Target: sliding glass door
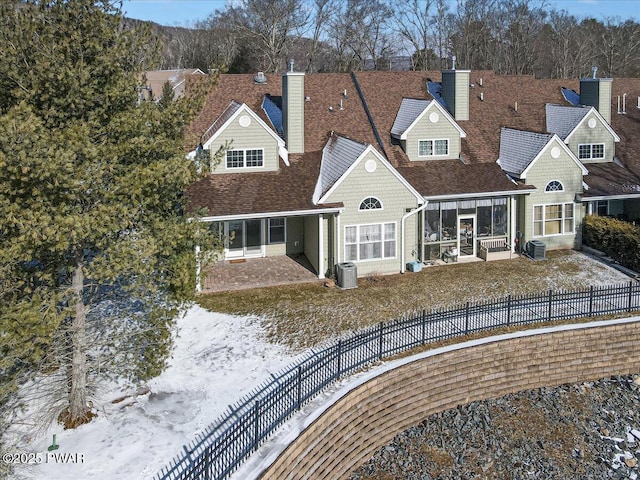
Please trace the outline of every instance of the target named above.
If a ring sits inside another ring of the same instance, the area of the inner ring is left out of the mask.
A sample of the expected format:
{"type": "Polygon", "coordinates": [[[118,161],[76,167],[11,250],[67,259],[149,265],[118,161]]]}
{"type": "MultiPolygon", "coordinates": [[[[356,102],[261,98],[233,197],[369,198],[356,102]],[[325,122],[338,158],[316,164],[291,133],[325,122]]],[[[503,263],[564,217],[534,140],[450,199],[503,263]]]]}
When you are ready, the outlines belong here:
{"type": "Polygon", "coordinates": [[[226,258],[239,258],[249,256],[260,256],[263,252],[263,235],[262,220],[240,220],[225,222],[225,236],[227,240],[226,249],[227,251],[226,258]]]}

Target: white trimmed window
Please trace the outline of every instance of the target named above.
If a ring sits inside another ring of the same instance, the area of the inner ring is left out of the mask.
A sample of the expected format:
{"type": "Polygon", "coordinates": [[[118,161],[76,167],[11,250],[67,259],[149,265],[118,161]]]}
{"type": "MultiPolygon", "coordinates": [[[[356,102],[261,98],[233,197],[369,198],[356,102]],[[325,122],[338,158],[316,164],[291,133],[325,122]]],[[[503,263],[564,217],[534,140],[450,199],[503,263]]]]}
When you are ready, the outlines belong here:
{"type": "Polygon", "coordinates": [[[533,217],[533,236],[545,236],[571,234],[574,233],[574,203],[565,203],[563,204],[558,204],[540,205],[534,206],[533,217]]]}
{"type": "Polygon", "coordinates": [[[226,168],[235,168],[258,167],[263,167],[263,158],[264,154],[263,149],[249,149],[243,150],[239,149],[237,150],[227,150],[226,155],[226,168]]]}
{"type": "Polygon", "coordinates": [[[449,151],[449,139],[439,139],[437,140],[420,140],[418,143],[418,157],[444,156],[448,155],[449,151]]]}
{"type": "Polygon", "coordinates": [[[560,192],[564,191],[564,187],[562,183],[561,182],[556,180],[552,180],[547,184],[545,188],[545,192],[560,192]]]}
{"type": "Polygon", "coordinates": [[[596,201],[596,214],[600,216],[608,216],[609,214],[609,201],[607,200],[596,201]]]}
{"type": "Polygon", "coordinates": [[[345,227],[345,261],[381,260],[396,257],[396,223],[385,223],[381,224],[375,224],[348,226],[345,227]]]}
{"type": "Polygon", "coordinates": [[[268,238],[269,244],[276,244],[285,243],[286,239],[286,223],[285,218],[269,218],[269,240],[268,238]]]}
{"type": "Polygon", "coordinates": [[[580,160],[589,160],[604,159],[605,155],[605,147],[604,143],[600,143],[596,144],[578,144],[578,156],[580,160]]]}
{"type": "Polygon", "coordinates": [[[380,200],[375,197],[366,197],[361,203],[359,207],[360,212],[361,211],[366,210],[380,210],[382,209],[382,205],[380,201],[380,200]]]}

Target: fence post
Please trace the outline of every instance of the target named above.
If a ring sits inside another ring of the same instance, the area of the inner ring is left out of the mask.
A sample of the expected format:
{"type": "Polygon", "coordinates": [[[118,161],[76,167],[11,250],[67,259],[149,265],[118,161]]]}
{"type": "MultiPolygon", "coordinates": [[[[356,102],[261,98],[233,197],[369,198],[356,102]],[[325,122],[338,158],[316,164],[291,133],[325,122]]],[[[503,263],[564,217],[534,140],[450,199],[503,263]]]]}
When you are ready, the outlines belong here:
{"type": "Polygon", "coordinates": [[[590,286],[589,301],[589,317],[593,316],[593,305],[594,293],[594,289],[593,285],[590,286]]]}
{"type": "Polygon", "coordinates": [[[552,304],[553,296],[553,292],[550,288],[548,295],[548,316],[547,314],[548,321],[551,321],[552,317],[552,304]]]}
{"type": "Polygon", "coordinates": [[[337,368],[336,379],[338,379],[341,377],[342,363],[342,341],[341,338],[338,342],[337,347],[337,368]]]}
{"type": "Polygon", "coordinates": [[[297,369],[297,397],[296,401],[297,405],[297,410],[300,410],[301,404],[301,384],[302,378],[301,380],[302,372],[302,367],[299,365],[297,369]]]}
{"type": "Polygon", "coordinates": [[[379,326],[379,342],[378,340],[379,346],[379,360],[382,360],[383,352],[383,335],[384,323],[380,321],[379,326]]]}
{"type": "Polygon", "coordinates": [[[630,312],[632,311],[632,286],[633,282],[631,281],[629,281],[628,288],[628,306],[627,311],[630,312]]]}
{"type": "Polygon", "coordinates": [[[470,306],[470,302],[467,302],[466,304],[465,315],[465,335],[468,335],[469,329],[469,324],[470,306]]]}
{"type": "Polygon", "coordinates": [[[425,346],[426,340],[426,310],[424,309],[422,310],[421,323],[421,344],[425,346]]]}
{"type": "Polygon", "coordinates": [[[507,321],[506,323],[508,328],[510,326],[511,322],[511,294],[509,294],[507,298],[507,321]]]}
{"type": "Polygon", "coordinates": [[[211,474],[210,470],[211,468],[211,464],[212,446],[210,445],[205,451],[204,453],[205,457],[204,474],[205,474],[204,480],[211,480],[211,474]]]}
{"type": "Polygon", "coordinates": [[[258,448],[259,442],[258,438],[259,432],[259,404],[261,403],[257,399],[254,405],[254,442],[253,449],[255,452],[258,448]]]}

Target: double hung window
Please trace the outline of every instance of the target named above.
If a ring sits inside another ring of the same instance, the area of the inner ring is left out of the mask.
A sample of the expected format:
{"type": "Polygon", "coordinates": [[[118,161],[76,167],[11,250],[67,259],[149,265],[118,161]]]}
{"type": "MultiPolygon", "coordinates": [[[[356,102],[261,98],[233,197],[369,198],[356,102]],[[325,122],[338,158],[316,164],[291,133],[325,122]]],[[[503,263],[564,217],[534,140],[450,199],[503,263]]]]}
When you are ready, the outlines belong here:
{"type": "Polygon", "coordinates": [[[237,150],[228,150],[226,153],[226,167],[230,169],[235,168],[258,167],[263,167],[263,156],[264,154],[262,149],[249,149],[243,150],[239,149],[237,150]]]}
{"type": "Polygon", "coordinates": [[[384,223],[382,224],[373,224],[349,226],[345,227],[345,261],[378,260],[396,257],[396,223],[384,223]]]}
{"type": "Polygon", "coordinates": [[[596,144],[578,144],[578,156],[580,160],[589,160],[604,159],[605,155],[604,152],[605,148],[604,143],[600,143],[596,144]]]}
{"type": "Polygon", "coordinates": [[[418,144],[418,157],[440,156],[444,156],[448,155],[449,151],[449,143],[448,139],[440,139],[436,140],[420,140],[418,144]]]}
{"type": "Polygon", "coordinates": [[[533,224],[534,236],[544,236],[568,234],[574,233],[574,205],[571,203],[565,203],[563,204],[558,204],[540,205],[534,206],[533,224]]]}

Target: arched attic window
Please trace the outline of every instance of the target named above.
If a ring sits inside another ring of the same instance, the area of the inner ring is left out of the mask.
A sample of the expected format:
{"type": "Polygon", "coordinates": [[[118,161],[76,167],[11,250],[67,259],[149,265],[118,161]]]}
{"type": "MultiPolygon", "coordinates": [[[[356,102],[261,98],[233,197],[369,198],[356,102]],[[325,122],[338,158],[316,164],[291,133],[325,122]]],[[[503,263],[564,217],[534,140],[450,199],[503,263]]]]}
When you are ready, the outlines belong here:
{"type": "Polygon", "coordinates": [[[556,180],[552,180],[547,184],[545,188],[545,192],[559,192],[564,191],[564,187],[562,183],[561,182],[556,180]]]}
{"type": "Polygon", "coordinates": [[[375,197],[366,197],[361,203],[359,207],[359,211],[368,210],[375,210],[382,209],[382,205],[380,201],[380,200],[375,197]]]}

